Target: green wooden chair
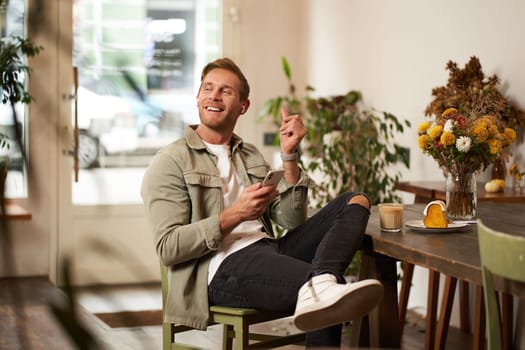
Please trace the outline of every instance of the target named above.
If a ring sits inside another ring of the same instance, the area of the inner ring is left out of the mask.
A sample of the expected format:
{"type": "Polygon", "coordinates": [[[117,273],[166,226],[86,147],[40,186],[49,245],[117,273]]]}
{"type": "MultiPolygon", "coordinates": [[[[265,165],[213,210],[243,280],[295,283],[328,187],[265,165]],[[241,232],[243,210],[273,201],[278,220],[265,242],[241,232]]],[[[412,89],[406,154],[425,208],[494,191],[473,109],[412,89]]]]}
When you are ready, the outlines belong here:
{"type": "Polygon", "coordinates": [[[496,292],[495,291],[492,275],[500,276],[504,278],[521,282],[525,282],[525,237],[521,236],[512,235],[490,229],[478,219],[477,226],[480,251],[485,307],[487,338],[487,345],[489,350],[500,349],[502,348],[501,324],[496,292]]]}
{"type": "MultiPolygon", "coordinates": [[[[299,344],[304,343],[305,333],[300,333],[280,336],[267,334],[251,333],[249,327],[254,324],[279,319],[291,315],[283,314],[276,314],[259,311],[255,309],[224,307],[220,306],[210,306],[210,320],[209,325],[219,324],[223,324],[222,348],[231,350],[234,342],[236,350],[261,348],[268,349],[290,344],[299,344]]],[[[176,343],[175,336],[178,333],[187,331],[193,329],[190,327],[163,322],[162,326],[163,340],[163,350],[182,349],[196,349],[196,347],[176,343]]],[[[161,265],[162,305],[164,312],[167,290],[167,278],[166,267],[161,265]]]]}

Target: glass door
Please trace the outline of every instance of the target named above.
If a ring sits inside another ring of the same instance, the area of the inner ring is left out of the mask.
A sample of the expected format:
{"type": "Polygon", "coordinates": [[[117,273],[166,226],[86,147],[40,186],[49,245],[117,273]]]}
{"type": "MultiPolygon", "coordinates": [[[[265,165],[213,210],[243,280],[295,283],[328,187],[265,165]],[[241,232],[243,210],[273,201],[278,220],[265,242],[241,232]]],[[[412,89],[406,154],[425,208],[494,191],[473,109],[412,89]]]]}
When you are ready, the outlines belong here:
{"type": "Polygon", "coordinates": [[[69,133],[72,147],[65,147],[60,173],[70,186],[60,186],[59,231],[59,257],[74,256],[73,269],[76,284],[127,283],[158,280],[158,262],[154,249],[154,242],[144,216],[140,195],[140,183],[149,161],[159,148],[182,136],[186,124],[198,122],[195,100],[200,78],[200,70],[205,62],[221,55],[221,0],[155,1],[151,0],[73,0],[72,7],[71,56],[63,55],[60,66],[72,79],[63,79],[65,84],[73,80],[69,102],[69,119],[64,129],[69,133]]]}

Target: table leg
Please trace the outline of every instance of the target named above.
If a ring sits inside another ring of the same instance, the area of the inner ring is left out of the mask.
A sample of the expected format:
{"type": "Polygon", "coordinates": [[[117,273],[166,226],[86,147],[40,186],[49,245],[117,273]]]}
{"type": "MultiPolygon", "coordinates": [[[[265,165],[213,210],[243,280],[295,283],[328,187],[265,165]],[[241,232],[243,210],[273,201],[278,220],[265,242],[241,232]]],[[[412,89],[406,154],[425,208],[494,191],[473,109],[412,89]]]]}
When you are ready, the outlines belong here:
{"type": "Polygon", "coordinates": [[[483,289],[481,285],[477,285],[476,288],[475,297],[474,324],[473,345],[473,349],[476,350],[483,349],[485,344],[485,316],[483,294],[483,289]]]}
{"type": "Polygon", "coordinates": [[[508,349],[512,348],[513,330],[513,296],[510,294],[501,291],[501,303],[502,325],[502,337],[503,349],[508,349]]]}
{"type": "Polygon", "coordinates": [[[437,309],[437,303],[439,291],[439,280],[440,276],[439,272],[429,269],[429,281],[427,301],[426,327],[425,330],[425,349],[430,350],[434,348],[435,338],[436,321],[437,309]]]}
{"type": "Polygon", "coordinates": [[[357,320],[357,324],[361,325],[359,334],[355,335],[358,339],[354,338],[354,331],[352,335],[351,345],[368,346],[367,341],[369,338],[369,344],[378,348],[400,348],[401,342],[400,324],[398,314],[397,276],[396,265],[396,260],[379,254],[367,251],[362,251],[362,257],[360,275],[360,279],[369,278],[376,278],[382,282],[384,289],[384,295],[376,310],[372,312],[371,317],[367,317],[363,319],[369,321],[369,327],[361,323],[362,320],[357,320]]]}
{"type": "Polygon", "coordinates": [[[408,302],[412,281],[414,268],[414,264],[409,263],[407,262],[403,262],[403,273],[400,292],[399,299],[399,317],[401,330],[400,331],[403,335],[403,331],[406,320],[406,315],[408,302]]]}
{"type": "Polygon", "coordinates": [[[457,281],[457,279],[449,276],[446,276],[444,287],[443,295],[441,303],[441,307],[437,330],[436,339],[436,343],[434,349],[439,350],[445,349],[446,340],[448,331],[453,303],[457,281]]]}
{"type": "Polygon", "coordinates": [[[469,287],[469,283],[465,281],[461,281],[459,290],[460,294],[460,330],[465,333],[470,333],[470,302],[469,287]]]}

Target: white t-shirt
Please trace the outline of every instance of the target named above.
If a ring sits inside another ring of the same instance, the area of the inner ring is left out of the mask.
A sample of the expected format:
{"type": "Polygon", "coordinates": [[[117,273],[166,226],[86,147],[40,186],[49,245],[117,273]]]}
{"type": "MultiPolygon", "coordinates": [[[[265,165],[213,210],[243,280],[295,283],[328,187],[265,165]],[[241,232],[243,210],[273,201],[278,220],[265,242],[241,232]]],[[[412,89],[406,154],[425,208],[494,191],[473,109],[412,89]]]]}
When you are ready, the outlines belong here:
{"type": "MultiPolygon", "coordinates": [[[[267,236],[260,221],[254,220],[250,221],[246,221],[237,226],[231,233],[224,238],[221,245],[216,253],[211,259],[208,271],[208,284],[210,283],[223,260],[229,255],[267,236]]],[[[223,195],[223,207],[228,208],[238,199],[244,188],[235,169],[231,159],[230,145],[217,145],[204,142],[212,153],[216,155],[218,159],[217,165],[221,179],[223,195]]]]}

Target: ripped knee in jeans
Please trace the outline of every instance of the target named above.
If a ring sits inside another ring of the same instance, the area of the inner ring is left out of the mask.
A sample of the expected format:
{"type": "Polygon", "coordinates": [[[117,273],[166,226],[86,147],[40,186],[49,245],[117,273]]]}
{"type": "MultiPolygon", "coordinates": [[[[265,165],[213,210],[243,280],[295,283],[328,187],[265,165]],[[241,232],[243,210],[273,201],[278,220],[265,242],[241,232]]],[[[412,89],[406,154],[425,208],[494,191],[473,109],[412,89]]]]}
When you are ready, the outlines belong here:
{"type": "Polygon", "coordinates": [[[370,210],[371,204],[370,206],[370,201],[368,197],[366,195],[358,193],[351,197],[349,201],[348,202],[349,205],[354,204],[358,204],[364,207],[369,210],[370,210]]]}

